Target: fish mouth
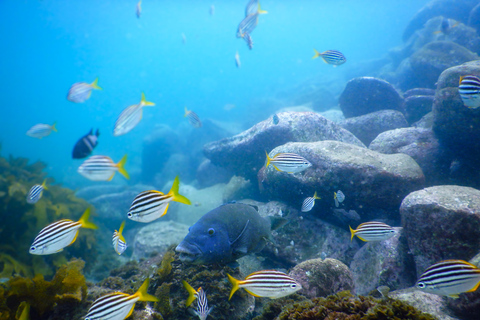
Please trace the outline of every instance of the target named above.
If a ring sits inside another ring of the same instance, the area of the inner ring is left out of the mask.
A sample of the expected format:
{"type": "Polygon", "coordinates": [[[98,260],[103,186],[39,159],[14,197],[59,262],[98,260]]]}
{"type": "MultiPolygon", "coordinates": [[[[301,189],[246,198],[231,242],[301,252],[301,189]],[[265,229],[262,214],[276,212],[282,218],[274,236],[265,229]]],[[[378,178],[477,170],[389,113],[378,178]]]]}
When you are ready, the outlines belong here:
{"type": "Polygon", "coordinates": [[[183,262],[192,263],[202,254],[202,253],[201,249],[196,245],[183,241],[176,247],[175,251],[179,253],[180,253],[179,259],[183,262]]]}

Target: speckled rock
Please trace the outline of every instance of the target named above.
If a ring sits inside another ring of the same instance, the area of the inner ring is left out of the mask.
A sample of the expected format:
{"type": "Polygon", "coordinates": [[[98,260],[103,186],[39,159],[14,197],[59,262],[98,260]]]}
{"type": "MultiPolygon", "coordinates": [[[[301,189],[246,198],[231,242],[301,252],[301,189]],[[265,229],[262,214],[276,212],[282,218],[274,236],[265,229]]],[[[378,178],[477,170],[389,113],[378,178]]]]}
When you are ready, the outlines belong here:
{"type": "Polygon", "coordinates": [[[296,279],[302,286],[302,290],[299,292],[310,298],[319,297],[323,297],[334,294],[341,291],[348,290],[354,293],[355,289],[355,284],[351,273],[347,266],[340,261],[328,258],[324,260],[320,259],[314,259],[305,261],[299,264],[292,269],[289,274],[292,278],[296,279]]]}
{"type": "Polygon", "coordinates": [[[352,79],[348,82],[345,89],[339,97],[339,105],[343,113],[346,118],[359,116],[385,109],[402,110],[403,99],[391,84],[384,80],[371,77],[361,77],[352,79]]]}
{"type": "Polygon", "coordinates": [[[406,98],[404,105],[405,118],[410,124],[420,120],[423,116],[432,111],[432,108],[434,97],[433,95],[413,95],[406,98]]]}
{"type": "Polygon", "coordinates": [[[459,84],[459,80],[461,76],[469,75],[473,75],[480,76],[480,60],[471,61],[458,65],[454,66],[443,71],[439,77],[437,83],[437,90],[449,87],[458,88],[459,84]]]}
{"type": "Polygon", "coordinates": [[[369,149],[386,154],[404,153],[412,157],[422,169],[426,180],[426,185],[433,185],[447,181],[448,177],[449,168],[451,160],[439,144],[438,140],[431,129],[417,128],[411,127],[409,128],[404,128],[388,131],[381,134],[370,144],[369,149]]]}
{"type": "Polygon", "coordinates": [[[421,189],[424,184],[424,176],[419,166],[409,155],[401,154],[387,155],[349,144],[336,141],[320,141],[309,143],[288,143],[271,151],[270,156],[283,152],[291,152],[299,154],[311,162],[312,166],[303,172],[292,174],[277,171],[271,166],[259,173],[259,182],[264,190],[270,197],[284,201],[288,201],[291,205],[300,207],[305,197],[313,195],[315,191],[322,199],[316,201],[312,213],[327,213],[334,206],[333,192],[341,189],[346,196],[344,203],[345,207],[356,211],[364,218],[368,218],[368,214],[376,213],[380,210],[387,210],[386,214],[397,218],[399,206],[404,197],[412,191],[421,189]]]}
{"type": "Polygon", "coordinates": [[[418,275],[431,265],[444,259],[457,259],[468,260],[475,256],[480,250],[480,191],[473,188],[449,185],[426,188],[409,194],[403,201],[400,208],[402,223],[409,247],[415,259],[417,274],[418,275]]]}
{"type": "Polygon", "coordinates": [[[361,116],[349,118],[343,121],[338,123],[341,126],[352,133],[362,142],[366,145],[368,145],[381,133],[390,130],[407,127],[408,125],[407,121],[401,112],[394,110],[381,110],[361,116]]]}
{"type": "Polygon", "coordinates": [[[258,170],[265,164],[265,152],[285,143],[291,141],[302,141],[337,140],[353,144],[359,146],[364,146],[354,135],[327,119],[318,114],[310,112],[284,112],[276,114],[281,121],[276,125],[273,123],[272,118],[262,121],[251,128],[235,136],[218,141],[206,144],[203,149],[206,157],[210,159],[213,164],[230,170],[236,174],[251,180],[255,180],[258,170]]]}
{"type": "Polygon", "coordinates": [[[362,295],[366,295],[380,286],[387,286],[392,290],[402,289],[412,286],[416,280],[415,268],[413,258],[408,253],[408,246],[404,237],[402,237],[401,228],[394,228],[398,232],[391,238],[383,241],[375,242],[367,242],[355,255],[350,267],[355,284],[356,293],[362,295]]]}

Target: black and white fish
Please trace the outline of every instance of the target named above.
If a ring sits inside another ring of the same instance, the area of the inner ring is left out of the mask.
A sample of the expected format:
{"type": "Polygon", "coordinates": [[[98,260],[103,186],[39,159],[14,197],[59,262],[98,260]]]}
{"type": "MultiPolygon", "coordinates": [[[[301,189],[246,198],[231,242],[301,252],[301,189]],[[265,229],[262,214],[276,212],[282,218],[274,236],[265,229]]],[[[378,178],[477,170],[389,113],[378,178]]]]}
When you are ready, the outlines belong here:
{"type": "Polygon", "coordinates": [[[350,226],[351,237],[351,241],[355,235],[361,240],[366,242],[371,241],[382,241],[390,238],[395,235],[395,230],[390,226],[384,223],[372,221],[373,222],[367,222],[359,225],[355,231],[350,226]]]}
{"type": "Polygon", "coordinates": [[[47,136],[51,134],[52,130],[53,131],[57,132],[56,125],[56,121],[53,125],[43,124],[39,124],[35,125],[29,129],[26,133],[28,136],[40,139],[47,136]]]}
{"type": "Polygon", "coordinates": [[[328,50],[321,53],[314,49],[315,53],[315,55],[311,58],[314,59],[320,57],[322,58],[325,63],[330,64],[334,66],[337,66],[345,63],[346,59],[344,55],[340,52],[336,50],[328,50]]]}
{"type": "Polygon", "coordinates": [[[345,196],[341,190],[336,191],[338,192],[334,192],[334,196],[335,206],[338,207],[339,207],[339,204],[343,202],[345,200],[345,196]]]}
{"type": "Polygon", "coordinates": [[[310,211],[314,207],[316,198],[317,199],[321,199],[321,198],[317,196],[317,192],[315,192],[313,196],[314,197],[307,197],[303,202],[301,209],[302,212],[306,212],[310,211]]]}
{"type": "Polygon", "coordinates": [[[197,114],[193,111],[189,110],[185,107],[185,111],[184,116],[185,117],[189,120],[189,122],[193,127],[198,128],[202,127],[202,123],[200,119],[197,114]]]}
{"type": "Polygon", "coordinates": [[[143,107],[148,106],[155,106],[155,104],[146,100],[144,93],[142,92],[141,100],[138,104],[129,106],[123,110],[117,119],[115,123],[114,130],[114,136],[118,136],[123,135],[129,132],[138,125],[141,120],[143,116],[143,107]]]}
{"type": "Polygon", "coordinates": [[[197,298],[197,308],[193,311],[194,315],[198,316],[200,320],[205,320],[210,313],[214,309],[208,307],[208,303],[205,291],[201,287],[197,290],[193,289],[186,281],[182,281],[183,285],[188,292],[189,296],[186,301],[186,307],[190,306],[193,301],[197,298]]]}
{"type": "Polygon", "coordinates": [[[48,190],[47,186],[46,185],[46,178],[41,185],[38,184],[31,187],[31,188],[27,195],[26,199],[27,203],[32,204],[34,204],[38,202],[42,196],[44,190],[48,190]]]}
{"type": "Polygon", "coordinates": [[[102,88],[98,86],[98,78],[96,78],[92,83],[80,82],[73,84],[70,88],[67,95],[67,99],[72,102],[77,103],[81,103],[89,99],[91,95],[93,89],[100,90],[102,90],[102,88]]]}
{"type": "Polygon", "coordinates": [[[127,248],[127,244],[125,239],[122,234],[125,225],[125,221],[123,221],[118,231],[116,229],[112,237],[112,244],[114,249],[117,254],[121,255],[127,248]]]}
{"type": "Polygon", "coordinates": [[[99,133],[99,129],[97,129],[95,134],[93,134],[93,129],[91,129],[88,133],[78,140],[75,145],[72,152],[72,158],[77,159],[85,158],[86,157],[90,155],[95,147],[97,146],[98,142],[99,133]]]}
{"type": "Polygon", "coordinates": [[[127,179],[129,179],[129,175],[124,166],[127,159],[127,155],[124,156],[118,163],[114,163],[110,157],[101,155],[96,155],[90,157],[86,160],[80,166],[77,171],[82,175],[88,179],[94,181],[109,181],[113,179],[113,177],[117,171],[121,174],[127,179]]]}
{"type": "Polygon", "coordinates": [[[472,108],[476,108],[480,107],[480,78],[476,76],[472,75],[468,75],[460,77],[459,88],[459,93],[465,106],[472,108]]]}
{"type": "Polygon", "coordinates": [[[301,172],[313,165],[310,162],[301,156],[297,154],[293,153],[277,153],[272,159],[267,152],[266,154],[267,158],[267,162],[265,167],[267,167],[271,164],[276,170],[283,172],[292,173],[296,173],[301,172]]]}

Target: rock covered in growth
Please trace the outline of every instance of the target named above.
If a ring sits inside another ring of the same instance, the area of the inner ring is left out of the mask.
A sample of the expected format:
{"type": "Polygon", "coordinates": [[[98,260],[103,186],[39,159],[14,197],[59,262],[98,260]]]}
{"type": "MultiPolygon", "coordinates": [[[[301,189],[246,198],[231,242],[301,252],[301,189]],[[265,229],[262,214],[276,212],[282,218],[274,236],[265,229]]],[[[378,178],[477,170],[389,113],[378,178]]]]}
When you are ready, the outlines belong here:
{"type": "Polygon", "coordinates": [[[347,266],[340,261],[328,258],[324,260],[320,259],[314,259],[305,261],[297,265],[290,271],[289,275],[296,280],[302,285],[302,289],[301,293],[310,298],[319,297],[323,297],[334,294],[338,292],[347,290],[353,292],[355,289],[355,285],[352,274],[347,266]]]}
{"type": "Polygon", "coordinates": [[[450,185],[445,185],[426,188],[413,192],[406,197],[401,204],[400,211],[405,234],[408,240],[408,244],[416,263],[417,275],[421,274],[424,270],[433,264],[446,259],[457,259],[468,260],[475,256],[480,250],[480,191],[472,188],[450,185]]]}
{"type": "Polygon", "coordinates": [[[413,95],[406,98],[404,103],[405,117],[410,124],[411,124],[421,119],[423,116],[432,111],[432,107],[434,98],[434,95],[413,95]]]}
{"type": "Polygon", "coordinates": [[[350,267],[355,284],[356,294],[365,295],[380,286],[387,286],[392,290],[407,288],[415,283],[416,279],[416,275],[414,271],[414,263],[412,257],[408,255],[408,246],[404,237],[402,239],[402,233],[401,228],[394,228],[398,232],[391,238],[383,241],[373,242],[367,242],[355,255],[350,267]]]}
{"type": "Polygon", "coordinates": [[[218,141],[206,144],[204,147],[205,156],[210,159],[213,164],[230,170],[236,174],[251,180],[255,179],[257,172],[264,164],[266,159],[265,152],[290,141],[299,141],[303,142],[325,140],[336,140],[360,146],[364,145],[352,134],[331,121],[318,114],[310,112],[283,112],[277,114],[280,121],[275,126],[271,117],[257,124],[251,128],[235,136],[218,141]]]}
{"type": "Polygon", "coordinates": [[[437,92],[442,89],[450,87],[458,88],[461,76],[470,75],[480,76],[480,60],[471,61],[458,65],[454,66],[443,71],[439,77],[437,83],[437,92]]]}
{"type": "Polygon", "coordinates": [[[394,215],[404,197],[411,192],[422,188],[424,184],[424,176],[419,166],[410,156],[403,154],[386,155],[374,151],[337,141],[320,141],[308,143],[288,143],[274,149],[271,154],[282,152],[292,152],[301,155],[312,163],[312,167],[300,173],[292,174],[277,171],[271,165],[259,175],[259,182],[263,188],[272,198],[283,199],[293,205],[300,207],[305,197],[313,195],[315,191],[322,199],[316,201],[312,212],[330,209],[334,206],[333,192],[341,189],[346,197],[344,203],[345,207],[356,211],[365,217],[366,213],[378,212],[378,210],[388,210],[388,215],[394,215]]]}
{"type": "Polygon", "coordinates": [[[401,112],[394,110],[383,110],[356,117],[349,118],[339,123],[339,125],[352,133],[361,141],[366,145],[368,145],[381,133],[390,130],[407,127],[409,125],[401,112]]]}
{"type": "Polygon", "coordinates": [[[385,109],[402,110],[403,99],[391,84],[384,80],[371,77],[360,77],[352,79],[348,82],[345,89],[339,97],[339,105],[346,118],[359,116],[385,109]]]}

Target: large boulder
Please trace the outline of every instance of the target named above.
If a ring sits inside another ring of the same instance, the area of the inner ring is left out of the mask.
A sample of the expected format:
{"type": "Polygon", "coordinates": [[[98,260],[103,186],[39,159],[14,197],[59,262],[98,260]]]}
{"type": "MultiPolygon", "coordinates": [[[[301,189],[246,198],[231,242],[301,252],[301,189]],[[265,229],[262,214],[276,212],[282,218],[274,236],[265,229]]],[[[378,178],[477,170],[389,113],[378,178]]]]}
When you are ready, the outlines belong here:
{"type": "Polygon", "coordinates": [[[473,75],[480,76],[480,60],[472,60],[474,61],[469,61],[462,64],[454,66],[443,71],[439,77],[437,83],[436,89],[439,90],[450,87],[454,88],[458,88],[459,82],[461,76],[469,75],[473,75]]]}
{"type": "Polygon", "coordinates": [[[412,191],[421,189],[424,184],[424,176],[419,166],[410,156],[403,154],[387,155],[353,145],[337,141],[319,141],[308,143],[293,142],[277,147],[270,154],[271,158],[277,153],[286,152],[297,153],[311,162],[312,166],[303,172],[292,174],[277,171],[271,166],[259,172],[259,183],[267,194],[274,199],[283,199],[293,205],[300,207],[305,198],[313,195],[315,191],[323,199],[317,200],[312,212],[328,212],[334,205],[333,192],[341,189],[346,196],[344,203],[349,209],[355,210],[361,215],[373,214],[381,210],[386,210],[388,215],[395,216],[399,206],[404,197],[412,191]]]}
{"type": "Polygon", "coordinates": [[[415,123],[420,120],[423,116],[432,111],[432,107],[434,99],[434,94],[430,95],[412,95],[405,98],[404,108],[405,112],[405,117],[409,124],[415,123]]]}
{"type": "Polygon", "coordinates": [[[403,99],[391,84],[384,80],[371,77],[360,77],[352,79],[348,82],[345,89],[339,97],[339,105],[346,118],[364,115],[369,113],[386,109],[390,109],[402,111],[403,99]]]}
{"type": "Polygon", "coordinates": [[[204,147],[205,156],[210,159],[213,164],[224,168],[253,181],[256,177],[258,170],[265,164],[265,152],[290,141],[298,141],[303,142],[325,140],[336,140],[348,143],[362,147],[364,145],[352,134],[331,121],[318,114],[311,112],[284,112],[276,114],[280,120],[277,125],[270,118],[259,123],[247,130],[235,136],[207,144],[204,147]]]}
{"type": "Polygon", "coordinates": [[[480,250],[480,191],[473,188],[449,185],[426,188],[409,194],[402,202],[400,209],[404,230],[410,250],[414,257],[416,264],[417,276],[432,264],[447,259],[457,259],[468,260],[475,256],[480,250]]]}

